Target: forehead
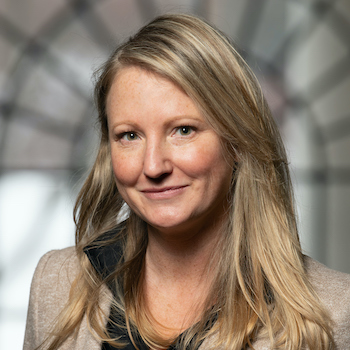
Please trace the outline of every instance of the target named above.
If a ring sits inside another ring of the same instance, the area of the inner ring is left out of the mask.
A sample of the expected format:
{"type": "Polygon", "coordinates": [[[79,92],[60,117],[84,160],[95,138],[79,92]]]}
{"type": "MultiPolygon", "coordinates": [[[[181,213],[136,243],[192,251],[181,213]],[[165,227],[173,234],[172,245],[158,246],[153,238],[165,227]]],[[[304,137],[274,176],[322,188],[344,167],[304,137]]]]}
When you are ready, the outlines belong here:
{"type": "Polygon", "coordinates": [[[117,113],[129,114],[139,109],[141,112],[152,111],[166,114],[171,113],[186,113],[201,114],[193,100],[179,87],[169,80],[157,74],[134,66],[120,69],[113,80],[108,94],[106,103],[108,116],[117,113]]]}
{"type": "Polygon", "coordinates": [[[160,74],[149,69],[146,69],[136,65],[127,65],[119,68],[115,74],[111,82],[107,98],[108,98],[112,89],[116,90],[116,86],[118,86],[125,90],[129,90],[133,88],[138,84],[143,85],[146,87],[150,85],[161,88],[176,89],[180,90],[183,94],[188,95],[181,86],[167,77],[160,74]]]}
{"type": "Polygon", "coordinates": [[[111,94],[116,93],[123,93],[127,92],[130,93],[136,91],[137,88],[144,89],[148,88],[149,86],[156,87],[158,86],[159,88],[168,86],[173,85],[169,80],[156,73],[142,68],[137,66],[127,66],[118,70],[113,79],[111,85],[107,98],[110,98],[111,94]]]}

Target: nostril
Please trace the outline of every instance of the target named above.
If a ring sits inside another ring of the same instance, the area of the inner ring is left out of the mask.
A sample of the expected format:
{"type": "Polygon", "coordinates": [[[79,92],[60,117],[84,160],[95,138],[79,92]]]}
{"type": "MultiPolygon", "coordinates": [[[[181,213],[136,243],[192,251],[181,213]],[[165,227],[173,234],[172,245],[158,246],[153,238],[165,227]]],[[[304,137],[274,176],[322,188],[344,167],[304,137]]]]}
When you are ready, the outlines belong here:
{"type": "Polygon", "coordinates": [[[164,179],[170,175],[170,173],[164,173],[159,176],[154,177],[147,175],[145,176],[153,182],[157,183],[161,183],[164,179]]]}

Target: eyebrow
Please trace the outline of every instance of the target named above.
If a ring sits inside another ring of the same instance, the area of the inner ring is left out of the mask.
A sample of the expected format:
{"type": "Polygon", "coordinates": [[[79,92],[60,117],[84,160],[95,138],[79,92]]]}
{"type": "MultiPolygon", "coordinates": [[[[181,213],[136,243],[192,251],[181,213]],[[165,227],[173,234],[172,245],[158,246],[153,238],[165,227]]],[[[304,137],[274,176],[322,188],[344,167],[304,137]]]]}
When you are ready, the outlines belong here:
{"type": "MultiPolygon", "coordinates": [[[[189,115],[180,115],[182,116],[170,117],[168,118],[170,119],[165,120],[165,126],[167,126],[182,120],[194,121],[195,122],[203,124],[207,124],[207,123],[204,119],[197,117],[189,115]]],[[[110,128],[113,129],[121,125],[127,125],[137,127],[141,127],[139,123],[129,118],[126,118],[126,119],[116,122],[110,125],[110,128]]],[[[186,123],[187,122],[183,123],[186,124],[186,123]]]]}

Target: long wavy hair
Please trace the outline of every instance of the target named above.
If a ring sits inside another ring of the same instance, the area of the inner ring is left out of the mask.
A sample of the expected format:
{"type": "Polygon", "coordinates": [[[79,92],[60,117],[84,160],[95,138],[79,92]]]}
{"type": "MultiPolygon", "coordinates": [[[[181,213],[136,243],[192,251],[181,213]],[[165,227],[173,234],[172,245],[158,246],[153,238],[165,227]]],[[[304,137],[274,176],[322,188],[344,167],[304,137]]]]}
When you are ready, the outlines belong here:
{"type": "Polygon", "coordinates": [[[93,167],[78,197],[75,208],[76,228],[76,250],[82,269],[72,289],[68,307],[62,312],[56,327],[56,336],[50,340],[50,349],[56,349],[77,329],[83,318],[87,317],[90,327],[100,339],[120,347],[118,339],[111,339],[101,318],[100,297],[106,282],[114,281],[118,297],[110,300],[114,311],[125,316],[126,326],[132,338],[132,327],[137,328],[141,336],[150,347],[167,347],[174,339],[163,339],[152,329],[142,297],[142,283],[144,260],[147,243],[147,225],[130,210],[123,230],[109,241],[120,240],[124,243],[124,258],[107,281],[97,275],[84,253],[84,249],[104,234],[114,228],[123,213],[125,202],[118,192],[112,172],[106,108],[106,100],[113,80],[120,69],[131,66],[136,66],[164,77],[178,86],[194,101],[208,122],[221,138],[225,153],[233,162],[230,212],[224,227],[220,244],[220,255],[215,256],[216,270],[214,279],[201,320],[190,328],[181,339],[179,347],[185,349],[195,337],[199,341],[213,334],[214,347],[239,350],[251,347],[258,336],[269,338],[274,348],[295,350],[305,348],[321,350],[332,349],[333,343],[330,319],[308,280],[298,236],[291,183],[284,146],[260,87],[254,75],[225,35],[203,20],[190,15],[174,14],[160,16],[148,24],[115,51],[97,73],[95,96],[101,133],[100,147],[93,167]],[[208,319],[216,321],[208,331],[208,319]]]}

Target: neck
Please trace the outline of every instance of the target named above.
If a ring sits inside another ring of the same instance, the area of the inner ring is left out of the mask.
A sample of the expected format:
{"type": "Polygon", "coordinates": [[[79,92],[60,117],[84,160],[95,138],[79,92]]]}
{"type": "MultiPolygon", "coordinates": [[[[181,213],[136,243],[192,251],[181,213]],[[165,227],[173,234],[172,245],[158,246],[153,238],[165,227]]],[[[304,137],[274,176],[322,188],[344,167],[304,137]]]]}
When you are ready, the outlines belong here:
{"type": "Polygon", "coordinates": [[[146,256],[146,266],[154,271],[161,278],[178,280],[179,275],[182,281],[188,278],[190,280],[197,280],[205,274],[207,276],[208,269],[212,254],[217,248],[221,235],[221,225],[217,224],[210,227],[202,227],[196,230],[192,229],[186,232],[166,232],[158,230],[152,227],[148,227],[148,235],[149,239],[146,256]]]}
{"type": "Polygon", "coordinates": [[[216,266],[212,262],[213,253],[217,251],[222,231],[222,224],[204,225],[200,228],[183,231],[172,231],[159,230],[152,227],[148,227],[148,243],[145,262],[144,289],[145,304],[150,316],[154,321],[153,326],[157,332],[167,339],[177,335],[198,321],[206,307],[210,307],[209,303],[214,304],[214,300],[208,301],[213,281],[215,277],[216,266]]]}

